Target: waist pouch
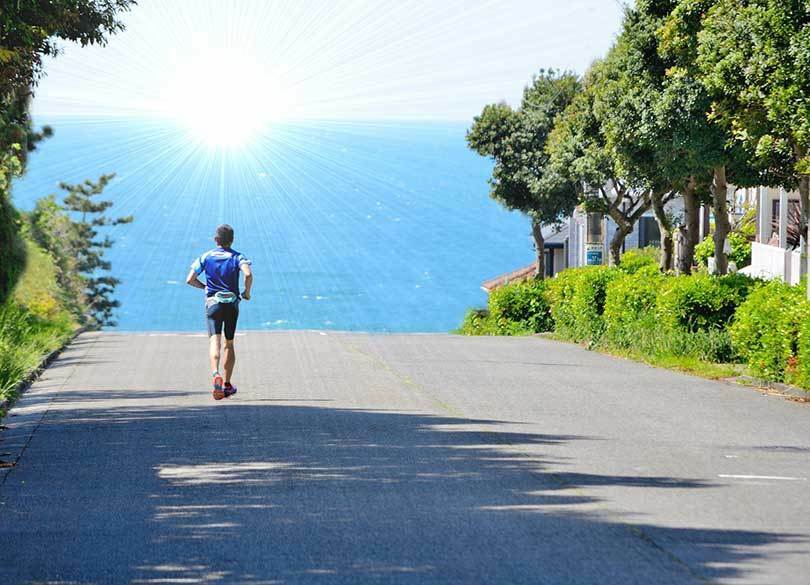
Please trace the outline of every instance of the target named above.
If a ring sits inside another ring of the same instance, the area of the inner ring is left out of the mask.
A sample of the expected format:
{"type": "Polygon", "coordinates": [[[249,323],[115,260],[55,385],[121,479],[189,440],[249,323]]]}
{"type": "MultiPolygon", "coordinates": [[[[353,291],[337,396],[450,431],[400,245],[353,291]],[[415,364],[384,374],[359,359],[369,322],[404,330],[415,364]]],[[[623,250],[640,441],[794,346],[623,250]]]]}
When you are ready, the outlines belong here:
{"type": "Polygon", "coordinates": [[[224,304],[235,303],[238,299],[238,295],[232,292],[228,291],[218,291],[213,296],[214,302],[224,304]]]}

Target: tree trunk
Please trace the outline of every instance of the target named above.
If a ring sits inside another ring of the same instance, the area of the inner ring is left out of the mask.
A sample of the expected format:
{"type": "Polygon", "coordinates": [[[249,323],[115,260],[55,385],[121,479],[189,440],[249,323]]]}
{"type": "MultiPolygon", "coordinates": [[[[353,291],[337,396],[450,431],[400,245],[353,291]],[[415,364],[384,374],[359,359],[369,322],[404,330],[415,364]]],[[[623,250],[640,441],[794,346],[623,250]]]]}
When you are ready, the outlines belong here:
{"type": "MultiPolygon", "coordinates": [[[[798,187],[800,197],[801,217],[800,232],[804,238],[806,250],[800,250],[801,254],[800,265],[800,276],[810,274],[810,176],[802,175],[799,180],[798,187]]],[[[794,150],[797,163],[805,158],[808,153],[807,148],[799,146],[795,146],[794,150]]],[[[808,299],[810,299],[810,279],[808,279],[808,299]]]]}
{"type": "Polygon", "coordinates": [[[619,225],[611,239],[609,249],[610,251],[609,266],[617,266],[620,264],[623,244],[626,237],[632,230],[627,228],[626,226],[619,225]]]}
{"type": "Polygon", "coordinates": [[[696,192],[696,181],[691,177],[684,190],[682,196],[684,203],[684,225],[681,231],[682,235],[682,244],[680,254],[678,260],[677,272],[681,274],[690,274],[694,261],[694,249],[698,242],[699,232],[700,209],[696,192]]]}
{"type": "Polygon", "coordinates": [[[545,265],[544,237],[542,233],[542,224],[540,221],[532,219],[532,234],[534,239],[537,258],[537,269],[535,275],[536,279],[544,279],[546,274],[545,265]]]}
{"type": "Polygon", "coordinates": [[[713,234],[714,248],[715,270],[717,274],[724,275],[728,273],[728,260],[725,250],[726,239],[731,230],[731,226],[728,213],[727,190],[726,171],[725,166],[719,166],[714,169],[713,196],[713,203],[715,219],[715,229],[713,234]]]}
{"type": "Polygon", "coordinates": [[[674,257],[674,249],[673,228],[671,220],[666,213],[663,193],[656,192],[651,194],[652,206],[659,229],[661,240],[661,252],[660,267],[662,272],[666,272],[673,269],[674,257]]]}

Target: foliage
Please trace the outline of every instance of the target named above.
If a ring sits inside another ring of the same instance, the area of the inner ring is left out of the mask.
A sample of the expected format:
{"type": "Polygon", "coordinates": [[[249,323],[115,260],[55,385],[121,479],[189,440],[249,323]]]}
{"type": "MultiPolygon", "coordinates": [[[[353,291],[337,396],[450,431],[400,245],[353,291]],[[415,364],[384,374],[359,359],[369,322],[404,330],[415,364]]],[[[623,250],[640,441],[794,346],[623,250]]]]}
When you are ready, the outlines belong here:
{"type": "Polygon", "coordinates": [[[579,81],[573,73],[542,69],[531,85],[525,88],[520,109],[514,110],[504,103],[487,105],[480,115],[476,116],[466,138],[469,147],[480,155],[492,158],[495,163],[490,181],[490,196],[510,210],[517,210],[529,215],[538,226],[557,223],[573,211],[577,198],[576,187],[569,181],[553,175],[550,170],[545,145],[557,115],[563,110],[579,90],[579,81]]]}
{"type": "Polygon", "coordinates": [[[622,256],[620,265],[618,267],[621,271],[627,274],[633,274],[643,269],[648,269],[648,267],[657,267],[659,261],[660,249],[652,246],[642,248],[634,248],[626,251],[622,256]]]}
{"type": "Polygon", "coordinates": [[[617,350],[625,354],[650,363],[694,371],[702,371],[706,369],[699,364],[716,363],[726,363],[736,358],[727,328],[692,332],[677,328],[661,327],[654,312],[643,313],[637,320],[629,320],[621,329],[609,329],[599,346],[609,350],[617,350]]]}
{"type": "Polygon", "coordinates": [[[518,332],[539,333],[553,330],[553,324],[547,294],[547,286],[543,280],[529,280],[499,287],[489,295],[489,315],[498,330],[511,334],[518,332]]]}
{"type": "Polygon", "coordinates": [[[489,313],[487,309],[470,309],[466,314],[460,328],[456,331],[458,334],[470,336],[500,335],[495,326],[493,321],[489,317],[489,313]]]}
{"type": "Polygon", "coordinates": [[[799,329],[798,352],[794,383],[806,390],[810,391],[810,319],[805,319],[801,324],[799,329]]]}
{"type": "Polygon", "coordinates": [[[488,301],[488,309],[473,309],[467,313],[459,332],[466,335],[524,335],[544,332],[552,330],[553,326],[547,294],[547,287],[544,280],[530,280],[501,286],[490,293],[488,301]]]}
{"type": "Polygon", "coordinates": [[[565,270],[549,282],[549,297],[551,301],[551,312],[554,322],[555,332],[563,337],[577,342],[585,341],[592,345],[599,340],[604,331],[605,325],[603,317],[608,284],[621,273],[616,269],[603,266],[590,266],[565,270]]]}
{"type": "Polygon", "coordinates": [[[10,202],[10,192],[12,179],[23,172],[28,151],[34,150],[39,141],[51,135],[52,131],[47,125],[40,131],[32,130],[29,113],[29,104],[33,89],[42,74],[43,57],[56,55],[59,51],[59,40],[75,41],[83,45],[105,43],[108,35],[124,28],[116,18],[117,11],[126,10],[133,4],[133,0],[32,0],[20,1],[6,0],[0,8],[0,248],[4,256],[0,274],[0,304],[7,297],[24,265],[24,247],[20,244],[18,236],[20,224],[10,202]]]}
{"type": "Polygon", "coordinates": [[[649,190],[640,185],[633,173],[621,165],[607,142],[605,120],[599,116],[596,106],[601,92],[615,72],[615,48],[605,60],[595,63],[587,73],[583,83],[583,89],[558,118],[548,140],[547,147],[551,176],[562,177],[573,185],[579,185],[583,208],[589,211],[601,211],[609,215],[618,226],[610,246],[610,264],[619,264],[622,243],[640,217],[649,209],[651,202],[649,190]]]}
{"type": "MultiPolygon", "coordinates": [[[[728,255],[729,261],[734,262],[737,268],[742,268],[751,264],[752,242],[748,237],[736,231],[732,231],[727,238],[731,249],[728,255]]],[[[704,266],[708,266],[708,260],[714,257],[715,246],[711,235],[707,235],[704,239],[695,249],[695,259],[697,263],[704,266]]]]}
{"type": "Polygon", "coordinates": [[[60,187],[67,191],[63,207],[64,211],[60,210],[53,199],[46,199],[40,202],[32,214],[32,235],[55,259],[60,272],[60,281],[69,288],[83,287],[89,317],[94,324],[101,325],[114,324],[112,312],[120,303],[111,298],[119,280],[103,273],[111,271],[111,263],[104,259],[105,250],[113,246],[113,240],[108,236],[100,237],[99,228],[129,223],[133,221],[132,216],[113,218],[108,217],[105,213],[114,203],[109,200],[96,201],[95,197],[101,194],[115,174],[101,176],[96,182],[88,180],[81,184],[60,183],[60,187]],[[74,221],[64,212],[71,212],[78,215],[78,220],[74,221]]]}
{"type": "MultiPolygon", "coordinates": [[[[123,29],[123,25],[117,18],[118,12],[127,10],[134,4],[134,0],[27,0],[23,1],[4,1],[0,12],[0,156],[9,153],[13,144],[21,145],[16,155],[22,163],[28,150],[33,150],[37,141],[51,134],[48,127],[36,133],[31,129],[28,106],[34,88],[43,73],[43,58],[57,55],[60,51],[59,40],[78,42],[81,46],[106,43],[108,36],[123,29]]],[[[0,189],[0,196],[7,196],[7,190],[0,189]]]]}
{"type": "Polygon", "coordinates": [[[681,275],[667,280],[657,300],[656,313],[661,326],[693,332],[725,329],[731,323],[737,308],[745,300],[757,281],[741,274],[735,274],[723,276],[715,276],[702,273],[691,275],[681,275]]]}
{"type": "MultiPolygon", "coordinates": [[[[728,240],[731,251],[728,255],[728,259],[734,262],[738,269],[750,265],[751,261],[752,242],[756,236],[756,206],[751,206],[744,214],[733,230],[729,233],[728,240]]],[[[695,259],[698,264],[708,267],[708,259],[714,257],[714,243],[710,234],[695,248],[695,259]]]]}
{"type": "MultiPolygon", "coordinates": [[[[604,314],[606,329],[606,335],[613,340],[620,341],[630,330],[635,331],[635,325],[642,319],[654,311],[659,293],[667,277],[661,274],[654,263],[648,263],[647,265],[631,272],[626,272],[621,276],[611,281],[607,286],[604,314]]],[[[628,259],[626,254],[623,263],[628,259]]]]}
{"type": "Polygon", "coordinates": [[[714,0],[708,4],[697,39],[695,62],[700,68],[705,82],[715,96],[713,116],[732,131],[736,138],[753,146],[759,156],[773,168],[774,162],[785,188],[795,187],[798,178],[795,167],[808,157],[807,147],[810,143],[810,110],[806,102],[810,89],[810,6],[807,2],[776,0],[714,0]]]}
{"type": "Polygon", "coordinates": [[[11,297],[0,305],[0,399],[11,397],[11,393],[28,372],[38,365],[43,355],[61,346],[78,326],[65,302],[56,278],[56,268],[48,255],[31,241],[26,241],[28,262],[11,297]]]}
{"type": "MultiPolygon", "coordinates": [[[[754,374],[768,380],[781,381],[790,381],[795,374],[797,357],[799,353],[799,333],[802,326],[810,320],[810,305],[805,297],[805,290],[801,287],[791,286],[780,281],[771,281],[757,287],[739,308],[731,329],[731,334],[735,349],[746,361],[754,374]]],[[[803,373],[798,376],[802,379],[803,373]]]]}

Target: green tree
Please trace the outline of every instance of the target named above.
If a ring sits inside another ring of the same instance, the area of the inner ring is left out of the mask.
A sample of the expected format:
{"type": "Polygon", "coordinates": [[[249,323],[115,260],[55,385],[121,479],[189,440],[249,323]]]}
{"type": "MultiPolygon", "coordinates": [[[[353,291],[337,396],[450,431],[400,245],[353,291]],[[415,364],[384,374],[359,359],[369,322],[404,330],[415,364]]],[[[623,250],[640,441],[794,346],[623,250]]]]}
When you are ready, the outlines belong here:
{"type": "Polygon", "coordinates": [[[577,186],[579,199],[588,210],[605,212],[615,223],[617,228],[610,242],[610,262],[615,265],[620,263],[622,245],[627,235],[631,233],[636,223],[652,204],[650,189],[636,181],[636,177],[621,165],[613,150],[609,147],[603,119],[598,116],[595,104],[607,81],[613,73],[613,62],[609,58],[595,63],[587,73],[583,83],[583,89],[559,117],[549,138],[547,149],[550,161],[551,176],[560,176],[577,186]]]}
{"type": "MultiPolygon", "coordinates": [[[[802,229],[806,242],[810,215],[810,63],[810,3],[797,0],[704,0],[700,5],[702,16],[694,56],[705,83],[713,95],[712,117],[732,133],[735,139],[751,147],[760,163],[771,172],[771,180],[788,189],[798,189],[801,197],[802,229]]],[[[805,256],[803,270],[807,272],[805,256]]]]}
{"type": "Polygon", "coordinates": [[[0,5],[0,248],[4,255],[0,269],[0,302],[8,293],[25,260],[18,242],[19,223],[10,201],[10,189],[13,178],[23,172],[27,154],[36,147],[36,143],[52,134],[48,126],[37,132],[32,128],[29,113],[29,103],[37,83],[43,73],[43,58],[59,54],[58,40],[74,41],[83,45],[105,43],[109,35],[121,30],[123,26],[116,18],[118,12],[129,9],[135,0],[1,0],[0,5]]]}
{"type": "Polygon", "coordinates": [[[623,175],[637,187],[647,189],[662,238],[661,268],[666,271],[674,268],[674,218],[665,205],[680,194],[683,198],[684,218],[680,229],[682,240],[679,271],[689,272],[693,263],[694,246],[698,243],[701,191],[708,192],[705,149],[716,139],[701,120],[705,113],[696,88],[685,80],[675,83],[667,77],[667,64],[659,54],[657,32],[662,20],[659,15],[650,13],[648,3],[638,2],[638,8],[626,11],[621,34],[608,56],[610,74],[602,76],[595,100],[595,112],[602,125],[606,143],[623,175]]]}
{"type": "Polygon", "coordinates": [[[495,163],[490,181],[490,196],[508,209],[521,211],[530,217],[537,255],[537,276],[542,279],[545,275],[543,226],[555,225],[572,212],[577,200],[577,191],[574,184],[558,175],[552,176],[545,146],[557,116],[566,108],[581,87],[574,73],[542,69],[530,85],[525,88],[520,108],[515,110],[503,103],[487,105],[480,115],[476,116],[466,138],[469,147],[480,155],[492,158],[495,163]]]}
{"type": "Polygon", "coordinates": [[[752,186],[769,182],[768,173],[763,173],[746,145],[734,139],[728,127],[718,123],[712,113],[717,93],[706,80],[703,69],[698,65],[699,39],[705,15],[717,0],[638,0],[639,12],[660,22],[658,33],[658,52],[666,68],[663,99],[672,101],[669,118],[673,120],[686,119],[688,131],[683,144],[688,158],[705,166],[706,174],[698,173],[696,177],[709,176],[715,222],[713,235],[715,267],[720,274],[726,274],[728,267],[728,260],[725,250],[727,237],[732,228],[728,208],[728,182],[741,186],[752,186]]]}
{"type": "Polygon", "coordinates": [[[119,306],[119,302],[111,298],[120,280],[105,274],[111,270],[111,263],[104,259],[104,252],[115,243],[109,236],[100,237],[99,228],[129,223],[133,221],[133,216],[110,218],[105,213],[114,203],[109,200],[96,200],[115,175],[103,175],[95,182],[88,180],[81,184],[60,183],[60,187],[68,192],[63,203],[65,209],[78,215],[78,221],[74,221],[70,246],[75,256],[75,269],[83,275],[86,297],[92,321],[98,325],[114,324],[112,310],[119,306]]]}

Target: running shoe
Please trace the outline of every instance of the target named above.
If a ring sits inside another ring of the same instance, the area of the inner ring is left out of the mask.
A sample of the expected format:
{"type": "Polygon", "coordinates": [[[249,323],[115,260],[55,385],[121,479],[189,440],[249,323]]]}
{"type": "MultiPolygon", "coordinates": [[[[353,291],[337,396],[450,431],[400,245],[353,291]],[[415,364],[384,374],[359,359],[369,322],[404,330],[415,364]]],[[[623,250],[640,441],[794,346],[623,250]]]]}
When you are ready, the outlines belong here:
{"type": "Polygon", "coordinates": [[[213,392],[212,392],[214,400],[222,400],[225,396],[225,392],[223,388],[223,378],[219,373],[215,373],[213,379],[213,392]]]}
{"type": "Polygon", "coordinates": [[[237,387],[228,382],[224,384],[224,397],[227,398],[237,393],[237,387]]]}

